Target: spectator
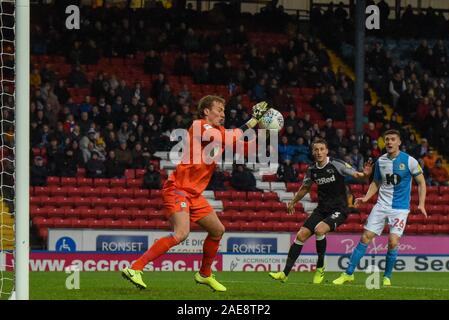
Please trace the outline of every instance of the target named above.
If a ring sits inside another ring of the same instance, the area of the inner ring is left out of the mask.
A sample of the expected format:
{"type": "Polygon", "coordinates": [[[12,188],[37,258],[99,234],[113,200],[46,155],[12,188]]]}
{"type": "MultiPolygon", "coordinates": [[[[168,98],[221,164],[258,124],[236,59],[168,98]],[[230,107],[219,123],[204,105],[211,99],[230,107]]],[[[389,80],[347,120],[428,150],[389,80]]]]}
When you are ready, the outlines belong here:
{"type": "Polygon", "coordinates": [[[155,169],[154,165],[150,163],[148,166],[147,170],[144,175],[143,180],[143,184],[142,188],[147,189],[161,189],[161,173],[156,170],[155,169]]]}
{"type": "Polygon", "coordinates": [[[298,174],[297,170],[293,167],[291,161],[287,159],[278,167],[277,174],[278,180],[286,183],[293,182],[298,182],[298,174]]]}
{"type": "Polygon", "coordinates": [[[304,163],[309,164],[313,162],[310,159],[310,155],[309,148],[305,143],[304,137],[300,136],[297,140],[297,144],[294,146],[295,150],[293,161],[295,163],[304,163]]]}
{"type": "Polygon", "coordinates": [[[157,54],[155,50],[150,50],[144,60],[144,72],[147,74],[156,74],[160,72],[162,64],[162,60],[159,54],[157,54]]]}
{"type": "Polygon", "coordinates": [[[353,146],[352,149],[350,156],[350,161],[349,163],[358,171],[363,171],[364,163],[364,159],[357,146],[353,146]]]}
{"type": "Polygon", "coordinates": [[[414,155],[416,159],[424,157],[429,151],[429,147],[428,142],[426,138],[422,138],[424,139],[421,139],[421,143],[417,146],[416,150],[414,153],[414,155]]]}
{"type": "Polygon", "coordinates": [[[47,185],[47,181],[48,173],[47,169],[44,165],[44,161],[42,157],[37,155],[34,159],[34,163],[31,168],[30,178],[30,182],[32,186],[45,186],[47,185]]]}
{"type": "Polygon", "coordinates": [[[251,171],[242,165],[237,165],[232,174],[231,181],[231,183],[232,187],[240,191],[260,191],[260,190],[256,188],[256,180],[254,176],[251,171]]]}
{"type": "Polygon", "coordinates": [[[70,87],[77,87],[81,88],[87,86],[88,82],[86,77],[84,73],[81,70],[80,66],[76,65],[68,76],[68,82],[70,87]]]}
{"type": "Polygon", "coordinates": [[[143,152],[141,143],[137,142],[134,146],[134,147],[131,154],[132,154],[132,168],[138,169],[142,169],[146,167],[148,159],[148,158],[144,156],[144,152],[143,152]]]}
{"type": "Polygon", "coordinates": [[[96,151],[92,151],[91,153],[91,157],[87,162],[85,166],[86,170],[86,177],[91,178],[104,178],[105,176],[106,170],[105,166],[103,162],[99,160],[99,155],[96,151]]]}
{"type": "Polygon", "coordinates": [[[434,168],[436,163],[437,157],[435,153],[432,149],[429,149],[428,153],[423,157],[424,164],[426,168],[427,168],[430,170],[434,168]]]}
{"type": "Polygon", "coordinates": [[[218,165],[216,168],[213,174],[206,190],[219,191],[223,191],[227,190],[227,189],[224,184],[226,180],[226,178],[223,172],[218,165]]]}
{"type": "Polygon", "coordinates": [[[292,160],[295,153],[295,148],[289,142],[287,137],[282,135],[281,142],[278,147],[279,157],[279,161],[292,160]]]}
{"type": "Polygon", "coordinates": [[[390,80],[389,85],[389,92],[391,96],[392,100],[393,107],[396,108],[397,103],[401,95],[406,89],[406,84],[400,73],[399,72],[394,74],[393,78],[390,80]]]}
{"type": "Polygon", "coordinates": [[[346,110],[344,105],[338,101],[338,99],[337,95],[333,94],[331,97],[331,101],[323,106],[323,114],[325,118],[330,118],[335,121],[345,121],[346,119],[346,110]]]}
{"type": "Polygon", "coordinates": [[[370,108],[369,115],[368,114],[369,121],[375,123],[384,122],[386,114],[386,111],[381,101],[379,100],[375,105],[370,108]]]}
{"type": "Polygon", "coordinates": [[[182,53],[176,60],[174,66],[174,74],[177,75],[184,76],[188,76],[192,75],[192,69],[191,64],[189,58],[186,53],[182,53]]]}
{"type": "Polygon", "coordinates": [[[58,175],[65,177],[75,177],[77,173],[78,164],[79,165],[81,165],[80,158],[79,159],[80,153],[81,152],[76,152],[72,149],[71,145],[70,147],[65,149],[64,155],[57,160],[56,170],[58,175]]]}
{"type": "Polygon", "coordinates": [[[108,157],[104,163],[106,171],[105,172],[106,178],[123,178],[124,176],[125,168],[122,164],[117,161],[114,150],[110,150],[108,153],[108,157]]]}
{"type": "Polygon", "coordinates": [[[379,130],[377,129],[375,124],[373,122],[369,122],[368,124],[368,128],[365,132],[370,138],[372,140],[377,140],[380,136],[379,130]]]}
{"type": "Polygon", "coordinates": [[[127,144],[126,142],[121,142],[118,149],[115,150],[116,160],[117,158],[118,163],[126,168],[130,167],[132,163],[132,154],[130,150],[128,149],[127,144]]]}
{"type": "Polygon", "coordinates": [[[440,186],[449,186],[449,175],[447,171],[442,165],[442,159],[438,158],[435,163],[435,166],[431,169],[430,170],[430,176],[432,185],[440,186]]]}

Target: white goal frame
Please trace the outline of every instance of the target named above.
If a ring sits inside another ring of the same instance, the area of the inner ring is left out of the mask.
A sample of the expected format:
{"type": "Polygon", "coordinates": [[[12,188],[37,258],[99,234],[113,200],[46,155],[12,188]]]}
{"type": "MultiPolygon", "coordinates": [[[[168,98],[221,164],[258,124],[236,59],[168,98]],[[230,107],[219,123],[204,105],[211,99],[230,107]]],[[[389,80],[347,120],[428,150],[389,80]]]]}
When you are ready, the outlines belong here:
{"type": "Polygon", "coordinates": [[[30,48],[30,0],[16,0],[15,43],[15,52],[16,56],[15,67],[16,72],[15,99],[16,108],[15,113],[16,120],[15,129],[15,210],[15,253],[14,262],[15,283],[14,287],[15,293],[15,299],[22,300],[29,300],[29,239],[30,227],[29,220],[30,216],[29,211],[29,201],[30,141],[29,136],[30,132],[29,109],[29,92],[30,84],[29,80],[30,48]]]}

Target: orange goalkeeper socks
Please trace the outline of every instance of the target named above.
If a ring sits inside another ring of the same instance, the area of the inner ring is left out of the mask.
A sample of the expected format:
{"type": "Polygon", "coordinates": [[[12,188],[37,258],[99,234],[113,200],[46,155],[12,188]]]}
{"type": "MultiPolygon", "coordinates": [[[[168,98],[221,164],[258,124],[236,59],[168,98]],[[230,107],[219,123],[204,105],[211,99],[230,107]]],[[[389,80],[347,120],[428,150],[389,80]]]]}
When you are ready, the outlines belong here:
{"type": "Polygon", "coordinates": [[[203,255],[202,264],[200,270],[200,274],[203,276],[208,277],[212,274],[211,266],[215,258],[217,252],[219,248],[219,244],[221,239],[221,237],[212,237],[208,235],[205,240],[203,246],[203,255]]]}
{"type": "Polygon", "coordinates": [[[168,251],[172,247],[179,243],[178,239],[173,235],[165,237],[158,240],[137,260],[132,264],[131,269],[136,270],[142,270],[150,262],[156,259],[160,256],[168,251]]]}

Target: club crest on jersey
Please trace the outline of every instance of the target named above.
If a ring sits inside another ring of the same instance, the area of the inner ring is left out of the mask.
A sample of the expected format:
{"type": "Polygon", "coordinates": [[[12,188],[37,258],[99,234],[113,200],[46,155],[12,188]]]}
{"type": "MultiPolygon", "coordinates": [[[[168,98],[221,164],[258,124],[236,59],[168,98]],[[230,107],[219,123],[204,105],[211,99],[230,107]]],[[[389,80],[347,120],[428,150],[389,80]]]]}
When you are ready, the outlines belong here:
{"type": "Polygon", "coordinates": [[[332,174],[334,173],[333,169],[327,169],[327,173],[332,174]]]}
{"type": "Polygon", "coordinates": [[[187,206],[186,202],[181,202],[180,206],[182,207],[180,208],[186,208],[187,206]]]}
{"type": "Polygon", "coordinates": [[[203,125],[204,129],[212,129],[213,127],[209,124],[205,124],[203,125]]]}
{"type": "Polygon", "coordinates": [[[399,168],[399,170],[405,170],[405,164],[404,163],[400,163],[399,168]]]}

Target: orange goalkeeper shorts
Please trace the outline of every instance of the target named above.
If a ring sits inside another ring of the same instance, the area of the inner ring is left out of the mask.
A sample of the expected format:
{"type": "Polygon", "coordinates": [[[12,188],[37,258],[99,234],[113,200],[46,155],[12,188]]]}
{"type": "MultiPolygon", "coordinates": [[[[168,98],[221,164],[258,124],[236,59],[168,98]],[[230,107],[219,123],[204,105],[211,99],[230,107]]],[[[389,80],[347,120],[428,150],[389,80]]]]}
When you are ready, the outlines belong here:
{"type": "Polygon", "coordinates": [[[166,217],[169,218],[175,213],[180,212],[186,212],[190,214],[190,221],[195,222],[205,217],[214,211],[208,202],[202,195],[196,196],[192,196],[184,191],[171,186],[162,190],[162,195],[166,217]]]}

